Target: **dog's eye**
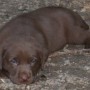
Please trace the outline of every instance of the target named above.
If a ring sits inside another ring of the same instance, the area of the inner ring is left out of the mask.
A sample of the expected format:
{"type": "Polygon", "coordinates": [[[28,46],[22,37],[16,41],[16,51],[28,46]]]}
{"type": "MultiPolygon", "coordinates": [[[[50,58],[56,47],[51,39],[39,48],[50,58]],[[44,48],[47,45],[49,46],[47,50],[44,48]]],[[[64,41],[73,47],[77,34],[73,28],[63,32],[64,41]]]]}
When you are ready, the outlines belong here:
{"type": "Polygon", "coordinates": [[[37,62],[37,58],[35,56],[30,63],[31,67],[32,66],[37,62]]]}
{"type": "Polygon", "coordinates": [[[34,57],[31,62],[34,63],[38,60],[36,59],[38,58],[34,57]]]}
{"type": "Polygon", "coordinates": [[[18,65],[18,63],[16,59],[17,58],[13,58],[10,62],[15,65],[18,65]]]}

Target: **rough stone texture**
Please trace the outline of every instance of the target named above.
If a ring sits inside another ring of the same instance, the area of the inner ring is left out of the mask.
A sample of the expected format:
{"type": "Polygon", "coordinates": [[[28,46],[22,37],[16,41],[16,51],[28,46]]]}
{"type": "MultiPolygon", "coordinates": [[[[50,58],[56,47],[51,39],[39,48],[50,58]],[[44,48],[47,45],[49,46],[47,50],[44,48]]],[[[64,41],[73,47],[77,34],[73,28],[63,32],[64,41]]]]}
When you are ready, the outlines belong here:
{"type": "MultiPolygon", "coordinates": [[[[49,57],[48,60],[48,62],[46,63],[44,71],[40,72],[41,73],[43,74],[48,78],[44,79],[40,78],[33,84],[27,86],[25,85],[15,85],[10,82],[7,78],[3,79],[1,77],[0,84],[0,90],[90,90],[90,52],[88,53],[87,51],[83,50],[83,48],[82,46],[72,47],[73,46],[66,48],[63,51],[57,52],[49,57]]],[[[57,6],[61,5],[71,9],[78,12],[86,21],[90,26],[90,0],[0,0],[0,28],[7,22],[12,18],[19,14],[30,11],[34,10],[40,7],[48,6],[55,5],[53,6],[57,6]]]]}

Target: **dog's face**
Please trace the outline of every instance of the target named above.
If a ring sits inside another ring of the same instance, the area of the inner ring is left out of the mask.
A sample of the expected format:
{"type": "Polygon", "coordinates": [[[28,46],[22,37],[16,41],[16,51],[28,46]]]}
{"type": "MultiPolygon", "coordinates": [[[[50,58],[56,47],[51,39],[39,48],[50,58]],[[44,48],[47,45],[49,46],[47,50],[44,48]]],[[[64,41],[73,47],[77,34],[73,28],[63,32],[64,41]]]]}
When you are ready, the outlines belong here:
{"type": "Polygon", "coordinates": [[[22,47],[9,47],[9,48],[3,51],[2,58],[3,62],[2,60],[2,69],[5,73],[11,80],[13,83],[18,84],[28,84],[32,83],[37,73],[40,69],[42,64],[39,52],[38,51],[33,49],[34,48],[22,47]]]}

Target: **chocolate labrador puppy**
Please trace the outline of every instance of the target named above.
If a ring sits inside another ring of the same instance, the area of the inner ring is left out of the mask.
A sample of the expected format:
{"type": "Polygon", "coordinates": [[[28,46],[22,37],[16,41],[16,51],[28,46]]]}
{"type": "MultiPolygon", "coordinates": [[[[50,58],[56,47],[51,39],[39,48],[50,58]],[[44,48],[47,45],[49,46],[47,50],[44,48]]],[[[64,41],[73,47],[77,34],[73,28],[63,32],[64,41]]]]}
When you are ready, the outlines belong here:
{"type": "Polygon", "coordinates": [[[66,44],[84,44],[89,45],[90,37],[89,27],[84,21],[77,13],[63,7],[44,7],[46,8],[41,8],[31,12],[20,15],[16,17],[6,24],[0,31],[0,68],[4,73],[5,75],[9,77],[12,82],[16,84],[28,84],[32,83],[37,74],[41,68],[47,60],[48,56],[52,53],[58,50],[63,48],[66,44]]]}

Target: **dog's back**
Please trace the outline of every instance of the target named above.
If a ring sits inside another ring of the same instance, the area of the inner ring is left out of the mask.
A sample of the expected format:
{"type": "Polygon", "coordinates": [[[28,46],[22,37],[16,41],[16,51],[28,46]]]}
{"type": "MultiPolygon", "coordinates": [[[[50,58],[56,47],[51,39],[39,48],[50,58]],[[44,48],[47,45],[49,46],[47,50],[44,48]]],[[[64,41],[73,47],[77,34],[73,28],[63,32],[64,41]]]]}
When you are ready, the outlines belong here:
{"type": "MultiPolygon", "coordinates": [[[[39,35],[40,37],[39,33],[41,33],[41,34],[47,43],[50,50],[50,51],[54,51],[58,49],[59,47],[61,48],[63,47],[68,43],[74,44],[73,43],[79,44],[77,43],[81,44],[83,41],[84,40],[80,38],[81,34],[83,36],[82,34],[83,30],[88,30],[89,28],[89,27],[81,17],[75,12],[73,12],[73,11],[63,7],[44,7],[46,8],[41,8],[31,12],[20,15],[13,19],[8,23],[4,26],[0,36],[2,39],[1,38],[0,42],[3,41],[4,41],[3,38],[6,39],[5,37],[11,37],[15,38],[17,37],[22,38],[21,36],[25,37],[25,38],[29,39],[30,37],[28,36],[31,36],[37,39],[38,39],[39,35]],[[33,35],[34,32],[34,37],[33,35]],[[60,39],[57,39],[58,38],[60,39]]],[[[39,40],[38,40],[36,41],[41,41],[39,40]]]]}
{"type": "Polygon", "coordinates": [[[34,10],[32,14],[35,15],[44,14],[48,15],[46,14],[50,15],[48,14],[53,15],[55,15],[55,12],[57,15],[57,11],[59,13],[67,14],[65,15],[70,15],[73,19],[73,20],[75,23],[76,24],[81,27],[85,30],[88,30],[89,28],[89,26],[87,24],[77,12],[73,12],[73,11],[67,8],[63,7],[58,7],[53,6],[49,7],[46,7],[38,9],[35,11],[34,10]]]}

